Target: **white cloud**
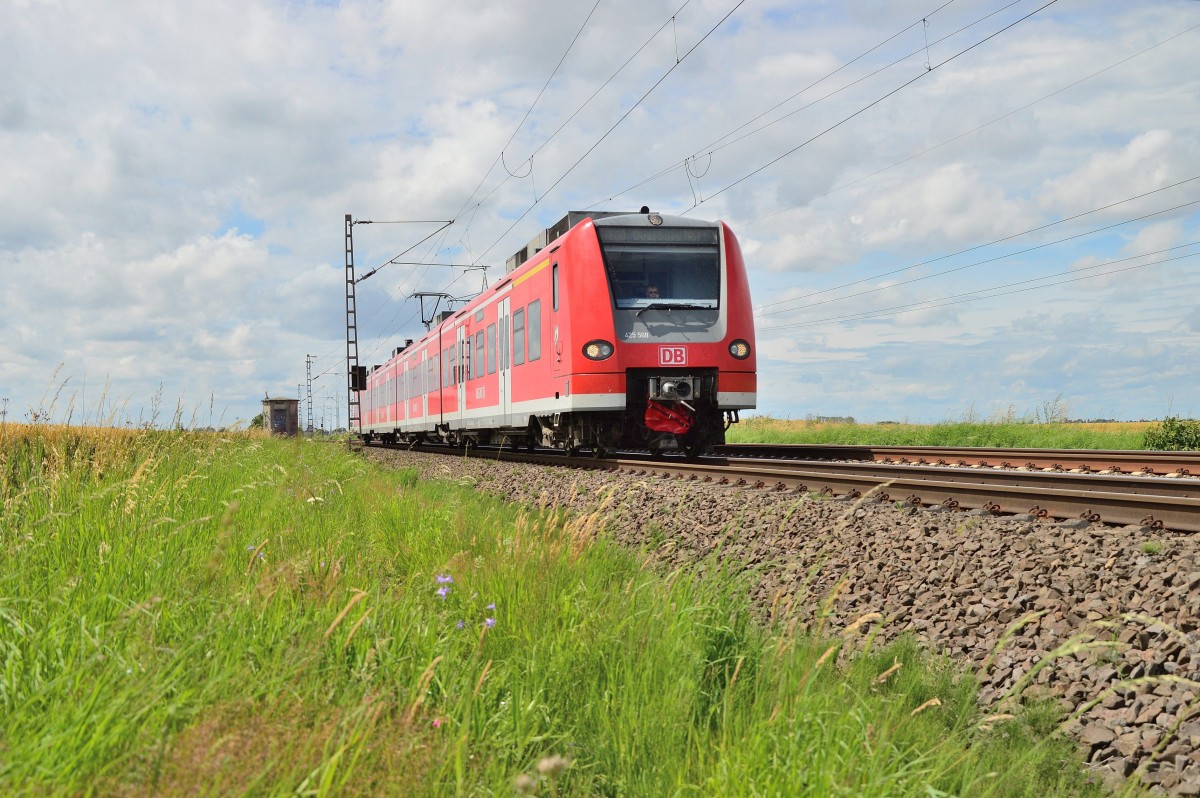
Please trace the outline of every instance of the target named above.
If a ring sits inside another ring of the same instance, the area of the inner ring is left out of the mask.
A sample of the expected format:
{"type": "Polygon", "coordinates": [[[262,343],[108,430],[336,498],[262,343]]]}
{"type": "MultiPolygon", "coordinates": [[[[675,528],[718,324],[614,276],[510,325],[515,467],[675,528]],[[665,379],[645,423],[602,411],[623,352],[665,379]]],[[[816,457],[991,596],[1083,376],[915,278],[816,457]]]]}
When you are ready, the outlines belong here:
{"type": "MultiPolygon", "coordinates": [[[[116,8],[63,0],[9,3],[0,90],[0,390],[14,418],[39,400],[57,364],[92,398],[107,374],[112,395],[136,414],[162,384],[168,403],[221,401],[231,417],[254,415],[262,391],[291,396],[310,353],[335,373],[343,353],[342,215],[381,220],[449,218],[463,209],[458,225],[413,251],[413,258],[499,263],[543,226],[576,207],[690,209],[693,217],[728,219],[742,238],[758,304],[790,298],[804,310],[763,318],[762,407],[775,413],[938,418],[981,398],[1007,405],[1078,393],[1081,411],[1140,416],[1159,412],[1154,393],[1187,394],[1186,352],[1195,353],[1194,260],[980,302],[889,311],[1034,276],[1088,274],[1085,267],[1198,240],[1194,208],[985,266],[971,263],[1086,229],[1078,225],[955,257],[942,257],[1200,173],[1200,77],[1192,66],[1196,34],[1188,34],[1068,89],[1068,85],[1200,22],[1196,4],[1098,2],[1084,9],[1050,7],[847,121],[848,117],[924,70],[924,7],[912,3],[853,4],[840,12],[809,2],[743,7],[679,65],[675,64],[733,5],[725,0],[694,0],[578,115],[571,115],[679,6],[665,1],[602,3],[527,119],[521,121],[591,8],[526,0],[445,4],[403,2],[159,4],[135,0],[116,8]],[[1057,313],[1081,313],[1074,323],[1109,330],[1102,345],[1061,325],[1057,313]],[[707,155],[709,145],[780,102],[780,108],[734,134],[747,137],[707,155]],[[802,89],[915,22],[914,28],[801,94],[802,89]],[[1052,96],[943,146],[935,146],[1061,89],[1052,96]],[[669,69],[671,73],[620,125],[607,132],[669,69]],[[503,147],[508,167],[526,178],[510,178],[494,163],[503,147]],[[867,73],[909,53],[911,58],[873,77],[867,73]],[[1032,335],[1011,320],[1016,313],[1040,331],[1032,335]],[[866,311],[889,314],[861,321],[846,318],[866,311]],[[679,165],[694,154],[691,179],[679,165]],[[1148,373],[1167,375],[1149,391],[1148,373]]],[[[360,335],[365,358],[421,331],[406,293],[479,283],[450,269],[390,266],[360,288],[360,335]]],[[[1027,12],[1012,8],[942,43],[936,39],[997,9],[999,4],[959,3],[928,16],[933,64],[1027,12]]],[[[356,227],[359,268],[382,264],[433,228],[356,227]]],[[[1187,187],[1080,221],[1095,227],[1188,200],[1195,190],[1187,187]]],[[[334,373],[317,381],[320,395],[339,396],[344,390],[334,373]]]]}

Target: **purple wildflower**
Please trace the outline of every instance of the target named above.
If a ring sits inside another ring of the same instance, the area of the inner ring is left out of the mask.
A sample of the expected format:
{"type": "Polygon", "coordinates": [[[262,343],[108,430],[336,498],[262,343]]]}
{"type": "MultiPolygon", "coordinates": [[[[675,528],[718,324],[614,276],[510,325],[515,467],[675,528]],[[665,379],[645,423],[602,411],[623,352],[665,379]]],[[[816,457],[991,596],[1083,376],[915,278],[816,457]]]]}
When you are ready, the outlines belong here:
{"type": "Polygon", "coordinates": [[[465,625],[464,621],[460,619],[456,624],[456,628],[461,629],[463,629],[465,625]]]}
{"type": "Polygon", "coordinates": [[[489,628],[494,627],[495,623],[495,618],[490,617],[485,619],[484,623],[485,627],[489,628]]]}
{"type": "Polygon", "coordinates": [[[494,602],[488,605],[484,608],[490,610],[494,610],[496,606],[496,605],[494,602]]]}
{"type": "Polygon", "coordinates": [[[440,574],[435,577],[436,583],[441,584],[448,584],[453,583],[453,579],[451,575],[445,574],[440,574]]]}
{"type": "Polygon", "coordinates": [[[437,595],[444,600],[450,591],[449,586],[442,586],[436,591],[437,595]]]}

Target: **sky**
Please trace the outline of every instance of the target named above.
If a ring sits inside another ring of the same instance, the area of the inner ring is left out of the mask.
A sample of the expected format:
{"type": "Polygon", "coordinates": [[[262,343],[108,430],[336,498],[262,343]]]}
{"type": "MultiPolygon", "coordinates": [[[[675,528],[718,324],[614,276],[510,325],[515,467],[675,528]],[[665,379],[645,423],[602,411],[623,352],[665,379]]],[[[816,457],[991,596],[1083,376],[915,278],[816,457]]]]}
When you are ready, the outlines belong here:
{"type": "Polygon", "coordinates": [[[8,421],[223,426],[254,417],[264,395],[296,397],[312,374],[313,426],[333,428],[345,412],[345,215],[356,220],[353,242],[358,275],[379,269],[357,286],[358,351],[368,366],[423,330],[415,291],[442,292],[463,300],[502,277],[506,258],[571,210],[653,210],[729,223],[745,252],[756,313],[760,414],[796,419],[831,416],[918,423],[991,418],[1152,419],[1200,415],[1200,3],[1195,0],[792,0],[505,0],[86,2],[79,0],[0,0],[0,222],[0,411],[8,421]]]}

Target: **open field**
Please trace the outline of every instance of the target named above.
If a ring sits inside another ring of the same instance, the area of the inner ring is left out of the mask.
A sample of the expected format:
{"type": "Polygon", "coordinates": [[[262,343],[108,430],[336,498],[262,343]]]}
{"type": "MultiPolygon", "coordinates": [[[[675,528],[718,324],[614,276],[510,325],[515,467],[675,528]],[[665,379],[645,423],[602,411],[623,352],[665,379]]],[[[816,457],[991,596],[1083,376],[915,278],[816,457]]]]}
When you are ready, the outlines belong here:
{"type": "Polygon", "coordinates": [[[1135,450],[1144,448],[1143,439],[1146,431],[1156,426],[1151,422],[1076,423],[1049,422],[1045,423],[963,421],[924,425],[902,423],[872,424],[836,423],[801,420],[785,420],[764,416],[748,416],[727,431],[727,442],[732,443],[820,444],[895,446],[974,446],[978,447],[1135,450]]]}
{"type": "Polygon", "coordinates": [[[831,636],[821,625],[806,630],[780,606],[763,619],[748,607],[746,574],[716,551],[701,580],[687,570],[657,573],[641,554],[608,541],[600,514],[572,519],[555,510],[522,509],[478,494],[447,465],[444,480],[422,482],[413,470],[383,470],[335,445],[254,436],[6,425],[0,429],[0,651],[0,792],[7,794],[102,794],[511,795],[754,795],[1037,796],[1106,794],[1083,778],[1073,744],[1054,733],[1061,716],[1047,704],[1013,705],[1010,718],[981,716],[974,680],[903,640],[881,651],[860,631],[831,636]]]}

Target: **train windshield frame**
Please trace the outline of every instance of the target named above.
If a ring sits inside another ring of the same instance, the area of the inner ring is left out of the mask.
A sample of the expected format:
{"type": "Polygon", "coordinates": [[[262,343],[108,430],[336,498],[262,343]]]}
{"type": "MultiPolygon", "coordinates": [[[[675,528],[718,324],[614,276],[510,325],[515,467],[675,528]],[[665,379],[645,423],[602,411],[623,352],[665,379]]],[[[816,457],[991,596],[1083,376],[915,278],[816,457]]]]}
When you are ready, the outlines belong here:
{"type": "Polygon", "coordinates": [[[610,289],[617,308],[638,310],[652,307],[709,310],[719,310],[721,280],[719,227],[625,227],[612,225],[596,227],[610,289]]]}

